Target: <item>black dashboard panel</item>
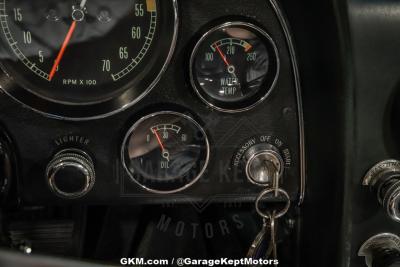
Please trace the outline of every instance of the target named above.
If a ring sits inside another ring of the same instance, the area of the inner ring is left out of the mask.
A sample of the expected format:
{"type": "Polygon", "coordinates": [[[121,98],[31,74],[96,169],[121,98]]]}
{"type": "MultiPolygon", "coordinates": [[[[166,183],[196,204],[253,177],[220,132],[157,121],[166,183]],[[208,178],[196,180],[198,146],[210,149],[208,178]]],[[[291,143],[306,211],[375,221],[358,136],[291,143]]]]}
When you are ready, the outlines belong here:
{"type": "Polygon", "coordinates": [[[350,233],[342,227],[348,223],[344,219],[346,214],[342,209],[345,202],[350,203],[346,189],[346,181],[350,180],[351,173],[346,167],[352,165],[346,161],[353,157],[353,150],[352,128],[355,122],[345,120],[351,116],[353,99],[352,86],[352,52],[349,44],[347,8],[346,1],[289,1],[283,1],[284,9],[290,23],[297,52],[301,77],[304,112],[307,167],[307,180],[306,195],[302,210],[302,227],[301,266],[348,266],[348,240],[350,233]]]}
{"type": "MultiPolygon", "coordinates": [[[[68,110],[57,110],[60,103],[47,107],[12,94],[25,91],[20,78],[24,73],[0,73],[0,200],[3,206],[0,212],[0,247],[13,248],[27,254],[34,252],[118,263],[124,256],[158,258],[187,255],[198,258],[258,256],[268,242],[273,249],[271,234],[276,234],[279,266],[368,267],[397,266],[400,261],[400,238],[397,231],[400,219],[399,78],[399,2],[394,0],[311,0],[307,1],[275,0],[135,0],[131,2],[135,20],[128,16],[120,22],[122,30],[113,38],[108,35],[111,31],[99,31],[100,37],[83,44],[85,56],[77,59],[68,58],[68,50],[77,53],[80,15],[90,24],[111,26],[107,7],[96,15],[93,0],[86,10],[85,1],[68,0],[64,21],[50,12],[46,18],[58,30],[69,31],[59,52],[62,37],[54,37],[57,44],[48,57],[36,49],[37,59],[52,70],[43,77],[63,77],[59,59],[66,55],[72,73],[85,65],[87,57],[96,59],[98,47],[107,47],[112,57],[87,68],[101,67],[104,73],[113,74],[112,65],[123,66],[128,63],[125,87],[105,88],[123,92],[113,101],[113,108],[94,112],[72,103],[64,103],[68,110]],[[142,40],[146,51],[142,53],[130,46],[118,47],[129,27],[130,38],[141,39],[136,23],[150,33],[142,40]],[[146,58],[143,65],[128,56],[135,52],[146,58]],[[157,11],[169,4],[171,9],[158,17],[157,11]],[[155,19],[164,31],[153,31],[155,19]],[[138,73],[131,72],[132,63],[139,66],[138,73]],[[47,115],[32,110],[38,105],[47,115]],[[102,42],[94,49],[87,48],[97,42],[102,42]],[[78,35],[70,40],[76,26],[78,35]],[[155,86],[139,86],[141,82],[155,86]],[[37,244],[47,244],[37,250],[37,244]]],[[[7,9],[3,6],[17,0],[0,0],[0,36],[4,35],[13,51],[24,43],[28,49],[32,36],[25,31],[33,25],[21,23],[26,13],[18,7],[7,9]],[[18,27],[11,27],[11,34],[5,27],[12,19],[18,27]],[[17,44],[9,37],[18,33],[17,44]]],[[[0,38],[0,67],[7,71],[7,64],[20,64],[1,61],[12,57],[0,38]]],[[[57,86],[44,86],[49,95],[56,94],[57,86]]],[[[128,1],[106,1],[106,7],[115,2],[126,8],[128,1]]],[[[68,94],[69,87],[64,85],[63,92],[68,94]]],[[[39,66],[28,64],[33,71],[39,66]]],[[[42,49],[48,42],[36,46],[42,49]]]]}
{"type": "Polygon", "coordinates": [[[4,93],[0,95],[0,119],[14,139],[20,161],[19,191],[23,202],[33,204],[110,203],[122,203],[133,204],[171,201],[176,202],[210,199],[215,202],[226,199],[252,201],[262,188],[249,182],[246,177],[243,166],[236,167],[246,148],[257,143],[271,143],[283,157],[285,167],[282,182],[283,187],[288,191],[292,200],[298,203],[302,198],[304,187],[304,168],[302,126],[299,85],[297,80],[296,64],[291,45],[288,41],[288,33],[282,17],[278,17],[273,6],[268,1],[258,0],[249,3],[243,0],[227,1],[178,1],[179,25],[177,45],[168,69],[151,92],[138,103],[122,112],[102,119],[75,121],[54,119],[37,113],[13,100],[4,93]],[[196,43],[206,31],[222,23],[240,21],[251,23],[265,30],[275,42],[278,49],[280,65],[279,76],[275,86],[266,100],[251,110],[239,113],[225,113],[214,110],[203,103],[192,88],[189,77],[189,57],[196,43]],[[161,111],[171,111],[183,113],[193,118],[205,129],[211,146],[210,162],[204,174],[198,182],[185,191],[171,195],[160,195],[147,192],[133,182],[124,169],[121,160],[121,146],[128,129],[141,118],[149,114],[161,111]],[[49,188],[45,175],[47,165],[58,152],[71,148],[84,150],[92,160],[96,174],[95,182],[91,191],[81,198],[68,200],[55,196],[49,188]]]}
{"type": "Polygon", "coordinates": [[[349,188],[352,201],[346,208],[356,210],[348,219],[348,227],[353,227],[351,242],[353,249],[349,262],[354,266],[361,266],[365,264],[363,258],[356,255],[357,251],[369,237],[383,233],[398,233],[398,222],[388,216],[384,209],[378,202],[376,196],[372,190],[366,186],[361,186],[362,180],[368,170],[377,163],[387,159],[399,159],[398,138],[398,95],[399,89],[398,84],[399,80],[398,63],[399,57],[398,48],[400,44],[396,37],[399,24],[398,17],[399,3],[395,1],[349,1],[348,6],[349,21],[352,38],[352,48],[354,55],[354,82],[356,86],[354,92],[354,120],[356,124],[354,132],[354,166],[352,170],[351,184],[349,188]]]}
{"type": "Polygon", "coordinates": [[[371,178],[389,169],[389,174],[396,177],[396,163],[399,156],[398,145],[398,45],[398,1],[353,1],[311,1],[305,3],[285,1],[284,6],[291,23],[298,51],[302,79],[307,151],[307,190],[303,213],[303,242],[308,246],[302,249],[302,266],[398,266],[398,257],[391,254],[390,244],[398,238],[398,220],[389,214],[391,209],[398,209],[398,202],[389,206],[386,198],[381,200],[385,187],[378,188],[368,183],[367,171],[372,170],[371,178]]]}

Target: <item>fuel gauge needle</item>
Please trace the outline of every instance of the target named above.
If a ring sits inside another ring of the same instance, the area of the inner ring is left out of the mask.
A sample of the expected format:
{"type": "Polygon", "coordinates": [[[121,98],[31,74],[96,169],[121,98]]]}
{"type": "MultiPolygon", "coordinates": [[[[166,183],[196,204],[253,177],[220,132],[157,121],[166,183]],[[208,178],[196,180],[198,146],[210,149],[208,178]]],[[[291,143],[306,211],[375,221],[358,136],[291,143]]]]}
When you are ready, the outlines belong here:
{"type": "MultiPolygon", "coordinates": [[[[59,65],[62,59],[69,44],[77,25],[77,21],[75,20],[74,20],[71,25],[65,38],[62,45],[60,50],[54,63],[49,75],[49,81],[52,81],[59,65]]],[[[86,5],[87,0],[82,0],[80,5],[80,9],[84,9],[86,5]]]]}

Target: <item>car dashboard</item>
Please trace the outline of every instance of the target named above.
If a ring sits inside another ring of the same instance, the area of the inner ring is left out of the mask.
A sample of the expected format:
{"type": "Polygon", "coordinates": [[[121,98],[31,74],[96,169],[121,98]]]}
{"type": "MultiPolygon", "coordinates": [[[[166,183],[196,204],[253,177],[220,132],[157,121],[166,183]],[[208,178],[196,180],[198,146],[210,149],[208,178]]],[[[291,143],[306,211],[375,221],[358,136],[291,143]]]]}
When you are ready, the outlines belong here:
{"type": "Polygon", "coordinates": [[[396,139],[398,106],[395,32],[397,3],[392,1],[354,0],[327,1],[227,0],[85,0],[47,1],[0,0],[0,237],[0,266],[78,266],[95,265],[136,266],[153,265],[163,258],[168,266],[212,266],[209,260],[231,259],[231,266],[356,266],[388,267],[400,261],[400,239],[397,235],[397,224],[400,220],[400,164],[396,139]]]}

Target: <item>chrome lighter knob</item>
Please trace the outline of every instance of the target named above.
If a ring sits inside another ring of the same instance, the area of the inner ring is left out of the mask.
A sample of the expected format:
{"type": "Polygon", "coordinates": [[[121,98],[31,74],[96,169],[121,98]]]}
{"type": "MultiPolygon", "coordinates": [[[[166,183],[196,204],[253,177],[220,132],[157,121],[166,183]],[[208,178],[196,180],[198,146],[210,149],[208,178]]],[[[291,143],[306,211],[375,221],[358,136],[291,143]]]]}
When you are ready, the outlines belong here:
{"type": "Polygon", "coordinates": [[[95,171],[93,162],[89,155],[82,150],[74,149],[67,149],[61,151],[55,155],[48,165],[46,171],[46,175],[50,189],[58,196],[63,198],[72,199],[80,198],[88,193],[92,188],[95,182],[95,171]]]}

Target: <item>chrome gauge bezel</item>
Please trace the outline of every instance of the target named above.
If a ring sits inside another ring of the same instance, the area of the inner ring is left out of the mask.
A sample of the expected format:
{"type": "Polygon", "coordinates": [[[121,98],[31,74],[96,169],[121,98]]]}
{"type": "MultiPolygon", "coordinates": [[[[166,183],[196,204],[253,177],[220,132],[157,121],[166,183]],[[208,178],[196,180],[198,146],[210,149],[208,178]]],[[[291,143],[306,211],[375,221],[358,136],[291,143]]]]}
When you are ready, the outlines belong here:
{"type": "Polygon", "coordinates": [[[272,38],[266,31],[252,23],[240,21],[235,21],[231,22],[226,22],[212,28],[205,32],[202,36],[197,42],[190,56],[189,69],[190,82],[193,88],[197,95],[205,104],[213,109],[226,113],[237,113],[251,110],[266,100],[271,93],[275,87],[279,77],[281,64],[280,61],[279,52],[277,46],[272,38]],[[199,48],[209,35],[223,28],[231,27],[236,26],[245,27],[249,28],[259,33],[268,43],[274,51],[274,55],[276,60],[276,72],[273,80],[268,88],[261,88],[266,92],[261,97],[252,103],[242,107],[234,108],[227,108],[223,107],[211,99],[207,99],[205,93],[203,93],[203,89],[199,87],[195,79],[194,71],[195,71],[194,65],[199,48]]]}
{"type": "MultiPolygon", "coordinates": [[[[105,99],[101,102],[90,104],[71,104],[48,100],[33,93],[26,89],[26,85],[22,85],[18,80],[18,75],[12,75],[0,61],[0,89],[13,99],[27,108],[43,115],[47,117],[61,120],[78,121],[85,121],[105,118],[114,115],[131,107],[143,99],[158,83],[167,69],[171,61],[175,51],[178,37],[179,19],[178,0],[169,0],[171,5],[171,25],[173,22],[173,32],[169,37],[167,41],[167,48],[164,55],[157,55],[157,60],[161,61],[160,64],[156,63],[157,69],[155,78],[149,78],[141,88],[134,88],[131,81],[127,81],[124,91],[116,97],[105,99]]],[[[0,42],[1,49],[9,52],[9,48],[4,46],[3,42],[0,42]]],[[[158,47],[152,52],[159,53],[158,47]]]]}
{"type": "Polygon", "coordinates": [[[160,111],[147,115],[143,117],[133,124],[129,129],[124,138],[122,143],[120,155],[122,164],[125,171],[128,175],[130,179],[143,189],[151,193],[160,194],[171,194],[180,192],[187,189],[197,183],[204,174],[209,164],[211,151],[209,139],[207,134],[203,127],[194,119],[192,117],[182,113],[173,111],[160,111]],[[139,182],[134,176],[129,169],[125,161],[126,157],[126,148],[129,139],[132,134],[142,123],[150,118],[165,114],[178,116],[188,121],[194,125],[201,133],[204,137],[206,145],[206,157],[204,165],[198,175],[189,182],[180,187],[173,190],[163,191],[154,189],[147,186],[139,182]]]}

